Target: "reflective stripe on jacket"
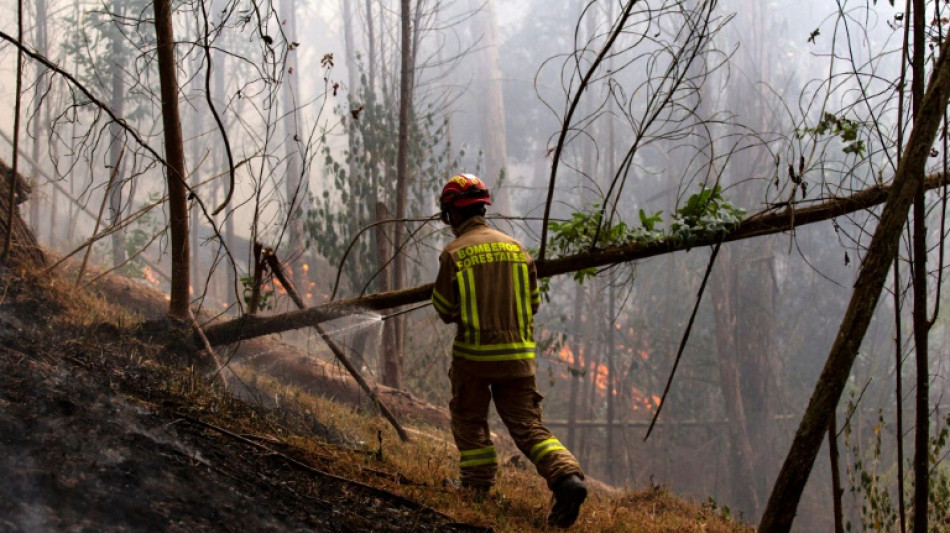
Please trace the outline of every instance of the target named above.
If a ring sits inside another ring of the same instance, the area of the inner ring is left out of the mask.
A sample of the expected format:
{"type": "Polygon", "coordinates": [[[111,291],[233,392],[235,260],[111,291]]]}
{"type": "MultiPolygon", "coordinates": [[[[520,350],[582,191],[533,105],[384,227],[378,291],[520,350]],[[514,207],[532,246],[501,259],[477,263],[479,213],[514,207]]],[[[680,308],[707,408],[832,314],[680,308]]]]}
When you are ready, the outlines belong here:
{"type": "Polygon", "coordinates": [[[458,238],[447,245],[440,256],[440,268],[432,295],[432,302],[442,321],[457,324],[457,334],[453,343],[453,354],[457,363],[468,366],[471,372],[487,377],[523,377],[533,375],[535,370],[534,354],[533,323],[540,301],[535,266],[533,260],[518,241],[503,233],[488,227],[483,217],[473,217],[458,227],[458,238]]]}

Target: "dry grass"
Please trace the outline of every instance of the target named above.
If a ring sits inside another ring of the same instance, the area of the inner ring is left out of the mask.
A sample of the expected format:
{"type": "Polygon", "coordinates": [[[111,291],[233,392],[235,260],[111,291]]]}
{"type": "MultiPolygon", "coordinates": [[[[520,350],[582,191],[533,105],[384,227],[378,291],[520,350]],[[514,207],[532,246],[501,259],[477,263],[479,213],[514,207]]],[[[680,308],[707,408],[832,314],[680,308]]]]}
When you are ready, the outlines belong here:
{"type": "MultiPolygon", "coordinates": [[[[281,410],[315,416],[320,422],[349,437],[348,442],[343,444],[297,435],[287,437],[284,441],[305,452],[308,460],[333,474],[375,485],[453,516],[456,520],[492,528],[496,531],[549,531],[545,521],[551,503],[550,493],[531,465],[518,454],[503,435],[499,440],[500,455],[504,458],[492,496],[484,503],[473,503],[468,494],[445,486],[444,480],[457,478],[457,453],[450,434],[445,430],[429,426],[410,428],[411,440],[406,443],[400,441],[394,430],[381,418],[281,384],[243,369],[238,371],[244,380],[269,391],[269,395],[281,398],[281,410]]],[[[753,531],[750,526],[735,523],[713,506],[694,503],[678,497],[661,486],[638,491],[620,491],[592,482],[592,491],[573,530],[584,531],[678,532],[698,531],[731,533],[753,531]]]]}
{"type": "MultiPolygon", "coordinates": [[[[503,461],[492,497],[480,504],[472,501],[468,494],[446,486],[443,481],[457,477],[457,451],[446,430],[429,426],[410,427],[411,442],[402,443],[394,431],[380,416],[284,385],[271,378],[239,365],[232,365],[233,383],[242,383],[253,399],[237,402],[208,380],[197,362],[205,356],[196,350],[190,357],[176,359],[161,356],[169,345],[143,346],[139,352],[159,382],[149,384],[177,399],[178,409],[235,434],[239,434],[278,453],[307,464],[322,472],[377,487],[454,517],[455,521],[489,527],[497,531],[548,531],[545,520],[551,503],[549,490],[531,466],[503,436],[497,444],[503,461]]],[[[592,489],[574,531],[687,532],[750,532],[753,528],[733,522],[712,506],[705,506],[679,498],[660,486],[638,491],[619,491],[591,482],[592,489]]],[[[105,301],[93,293],[73,288],[71,280],[20,276],[41,295],[37,302],[50,317],[49,326],[94,332],[104,326],[127,332],[135,331],[142,322],[114,302],[105,301]]]]}

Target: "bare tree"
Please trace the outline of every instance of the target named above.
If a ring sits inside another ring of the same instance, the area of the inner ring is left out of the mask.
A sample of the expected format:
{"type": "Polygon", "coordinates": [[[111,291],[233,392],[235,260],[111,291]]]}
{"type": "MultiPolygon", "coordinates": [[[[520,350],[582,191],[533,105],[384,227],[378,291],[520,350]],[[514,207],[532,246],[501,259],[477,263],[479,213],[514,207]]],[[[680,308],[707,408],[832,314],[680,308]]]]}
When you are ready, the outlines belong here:
{"type": "MultiPolygon", "coordinates": [[[[412,29],[411,24],[413,16],[410,0],[400,0],[401,37],[400,64],[399,122],[397,158],[396,207],[395,217],[400,220],[406,218],[408,197],[409,177],[409,133],[412,105],[413,77],[414,72],[412,42],[412,29]]],[[[397,317],[395,352],[385,363],[382,375],[384,384],[398,388],[401,382],[401,361],[405,344],[405,333],[403,317],[397,317]]],[[[393,279],[394,289],[398,290],[404,288],[406,262],[405,255],[398,249],[393,262],[393,279]]],[[[405,233],[402,224],[397,224],[394,233],[394,241],[398,247],[403,242],[405,233]]]]}
{"type": "Polygon", "coordinates": [[[472,20],[476,33],[480,38],[473,58],[476,63],[476,73],[473,82],[474,95],[477,103],[481,143],[485,162],[483,176],[492,191],[493,210],[505,214],[513,214],[505,179],[507,172],[507,139],[505,123],[505,108],[502,90],[502,77],[499,67],[499,40],[497,26],[497,12],[494,0],[471,0],[472,10],[476,13],[472,20]]]}
{"type": "Polygon", "coordinates": [[[185,178],[184,152],[178,104],[177,62],[175,55],[175,44],[172,20],[172,9],[170,0],[155,0],[154,6],[159,72],[161,85],[162,119],[164,129],[166,158],[167,162],[166,173],[170,219],[172,274],[170,295],[169,316],[182,321],[190,319],[189,272],[190,251],[189,247],[187,189],[185,178]]]}
{"type": "Polygon", "coordinates": [[[771,494],[759,526],[761,532],[787,532],[791,527],[801,495],[830,420],[831,413],[836,407],[881,292],[886,276],[897,250],[898,241],[915,193],[922,186],[919,177],[923,176],[928,157],[950,95],[950,39],[942,44],[939,58],[909,139],[878,225],[862,264],[851,300],[818,382],[771,494]]]}

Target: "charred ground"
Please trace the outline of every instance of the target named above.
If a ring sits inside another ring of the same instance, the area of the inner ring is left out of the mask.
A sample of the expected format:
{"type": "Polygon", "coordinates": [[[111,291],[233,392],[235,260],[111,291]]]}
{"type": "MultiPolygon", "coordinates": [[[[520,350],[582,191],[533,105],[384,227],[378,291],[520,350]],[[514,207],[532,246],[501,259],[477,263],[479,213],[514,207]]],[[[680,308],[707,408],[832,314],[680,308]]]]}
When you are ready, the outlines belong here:
{"type": "Polygon", "coordinates": [[[387,491],[320,472],[279,440],[243,436],[220,427],[224,415],[240,426],[257,425],[257,435],[279,434],[290,431],[327,442],[347,440],[314,421],[291,420],[275,411],[260,413],[247,403],[206,392],[196,369],[200,357],[174,328],[163,328],[161,322],[142,323],[126,328],[108,321],[85,325],[74,322],[82,297],[65,303],[53,288],[34,280],[14,279],[8,270],[5,296],[0,311],[0,473],[0,529],[14,531],[78,530],[259,531],[476,531],[485,529],[453,523],[453,519],[387,491]]]}

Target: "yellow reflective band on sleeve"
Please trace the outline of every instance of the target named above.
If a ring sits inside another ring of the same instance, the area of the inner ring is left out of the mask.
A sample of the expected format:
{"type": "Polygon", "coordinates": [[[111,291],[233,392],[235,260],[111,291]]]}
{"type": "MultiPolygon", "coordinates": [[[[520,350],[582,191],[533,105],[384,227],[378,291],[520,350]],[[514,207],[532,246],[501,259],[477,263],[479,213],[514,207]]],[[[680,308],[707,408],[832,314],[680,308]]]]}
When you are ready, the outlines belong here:
{"type": "Polygon", "coordinates": [[[494,446],[471,450],[460,451],[460,468],[468,468],[497,463],[497,455],[494,446]]]}
{"type": "Polygon", "coordinates": [[[478,344],[480,340],[479,326],[480,328],[476,297],[474,278],[474,272],[471,268],[458,272],[458,281],[460,293],[461,320],[464,332],[464,337],[467,343],[478,344]]]}
{"type": "Polygon", "coordinates": [[[545,456],[552,451],[561,450],[567,450],[555,437],[551,439],[548,439],[541,442],[532,447],[529,455],[531,460],[535,465],[545,456]]]}
{"type": "Polygon", "coordinates": [[[536,304],[540,304],[541,300],[540,294],[540,290],[536,287],[531,293],[531,297],[532,303],[536,304]]]}
{"type": "Polygon", "coordinates": [[[438,312],[442,314],[450,314],[452,309],[451,310],[451,305],[448,300],[444,297],[437,291],[433,288],[431,300],[433,305],[438,312]]]}

